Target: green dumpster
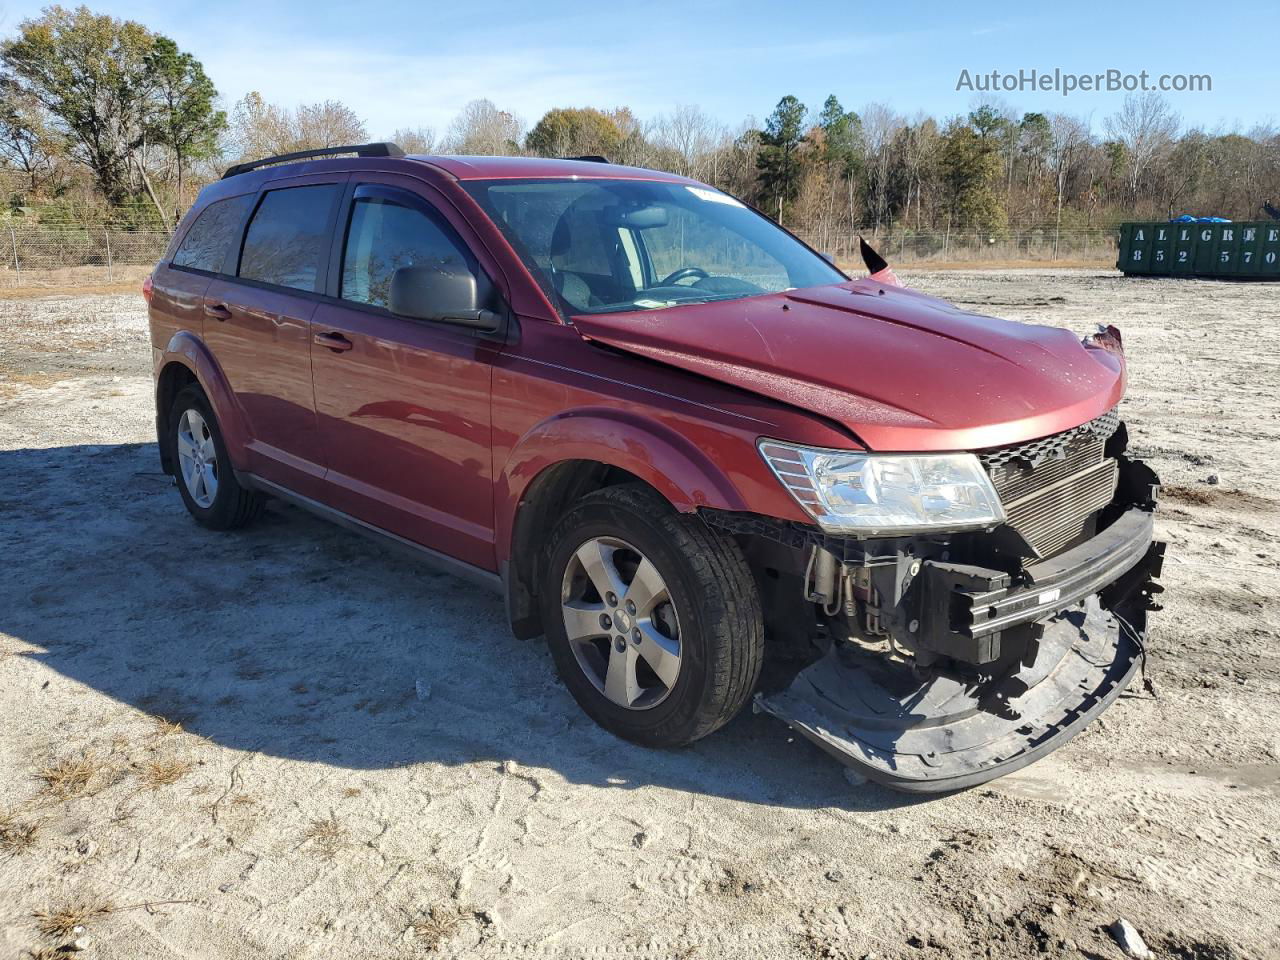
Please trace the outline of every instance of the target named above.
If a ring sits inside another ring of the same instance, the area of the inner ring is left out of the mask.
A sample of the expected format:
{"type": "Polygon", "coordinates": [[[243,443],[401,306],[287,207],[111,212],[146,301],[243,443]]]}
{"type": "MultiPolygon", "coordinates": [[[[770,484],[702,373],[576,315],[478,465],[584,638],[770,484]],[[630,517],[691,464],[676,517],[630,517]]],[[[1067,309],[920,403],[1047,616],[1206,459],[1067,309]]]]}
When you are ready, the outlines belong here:
{"type": "Polygon", "coordinates": [[[1189,276],[1231,279],[1280,279],[1280,221],[1218,223],[1128,222],[1120,226],[1117,266],[1125,275],[1148,276],[1189,276]]]}

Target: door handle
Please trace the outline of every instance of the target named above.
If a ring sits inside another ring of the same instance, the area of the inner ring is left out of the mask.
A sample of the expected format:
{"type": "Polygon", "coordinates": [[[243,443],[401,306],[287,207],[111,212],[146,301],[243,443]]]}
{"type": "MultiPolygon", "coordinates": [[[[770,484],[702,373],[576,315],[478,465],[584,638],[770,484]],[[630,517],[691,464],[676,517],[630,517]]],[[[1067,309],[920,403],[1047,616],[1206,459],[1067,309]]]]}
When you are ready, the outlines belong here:
{"type": "Polygon", "coordinates": [[[351,350],[353,346],[352,342],[340,333],[332,332],[327,333],[319,333],[314,335],[313,342],[317,345],[325,347],[335,352],[345,352],[351,350]]]}
{"type": "Polygon", "coordinates": [[[206,304],[204,307],[205,314],[220,321],[224,321],[230,319],[232,315],[231,311],[223,304],[206,304]]]}

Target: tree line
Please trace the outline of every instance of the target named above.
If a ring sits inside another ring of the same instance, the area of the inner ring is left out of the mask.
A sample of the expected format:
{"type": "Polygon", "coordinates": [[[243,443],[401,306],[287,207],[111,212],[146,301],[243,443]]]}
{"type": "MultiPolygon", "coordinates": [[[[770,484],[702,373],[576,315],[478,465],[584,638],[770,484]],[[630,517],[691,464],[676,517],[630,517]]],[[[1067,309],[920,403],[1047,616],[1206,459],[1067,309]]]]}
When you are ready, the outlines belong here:
{"type": "MultiPolygon", "coordinates": [[[[981,103],[966,113],[940,120],[922,113],[908,116],[878,102],[850,111],[834,93],[817,106],[784,95],[760,124],[752,117],[730,128],[692,104],[644,121],[626,107],[554,107],[532,124],[484,99],[467,104],[446,130],[407,126],[385,135],[411,153],[571,156],[600,155],[621,163],[666,170],[707,182],[735,194],[793,229],[830,236],[867,231],[972,231],[998,236],[1028,224],[1068,230],[1102,229],[1120,219],[1163,218],[1184,213],[1257,219],[1262,202],[1280,195],[1280,133],[1272,125],[1228,132],[1186,127],[1162,96],[1133,94],[1094,131],[1089,120],[1062,112],[1018,112],[997,101],[981,103]]],[[[255,91],[223,110],[215,86],[196,57],[140,23],[56,5],[21,23],[14,36],[0,44],[0,156],[11,215],[59,211],[70,222],[173,223],[192,201],[196,190],[237,160],[370,140],[367,124],[337,100],[291,107],[274,104],[255,91]]]]}

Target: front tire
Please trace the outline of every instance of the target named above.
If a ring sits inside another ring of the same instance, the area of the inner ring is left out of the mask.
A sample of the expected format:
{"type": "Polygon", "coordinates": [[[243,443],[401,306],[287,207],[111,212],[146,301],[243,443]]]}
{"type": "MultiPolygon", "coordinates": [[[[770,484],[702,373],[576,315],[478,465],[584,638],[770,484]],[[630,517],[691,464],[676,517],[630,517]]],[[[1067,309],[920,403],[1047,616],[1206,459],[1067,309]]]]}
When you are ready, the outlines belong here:
{"type": "Polygon", "coordinates": [[[217,420],[205,394],[198,386],[191,385],[179,392],[169,412],[167,439],[178,487],[186,508],[199,523],[212,529],[227,530],[244,526],[260,514],[264,500],[261,494],[240,485],[235,476],[217,420]]]}
{"type": "Polygon", "coordinates": [[[541,590],[542,616],[557,671],[583,710],[601,725],[620,737],[649,746],[678,746],[700,739],[727,723],[746,703],[759,677],[763,657],[764,633],[758,593],[748,565],[737,543],[694,517],[680,514],[648,487],[628,484],[593,492],[571,507],[552,532],[541,590]]]}

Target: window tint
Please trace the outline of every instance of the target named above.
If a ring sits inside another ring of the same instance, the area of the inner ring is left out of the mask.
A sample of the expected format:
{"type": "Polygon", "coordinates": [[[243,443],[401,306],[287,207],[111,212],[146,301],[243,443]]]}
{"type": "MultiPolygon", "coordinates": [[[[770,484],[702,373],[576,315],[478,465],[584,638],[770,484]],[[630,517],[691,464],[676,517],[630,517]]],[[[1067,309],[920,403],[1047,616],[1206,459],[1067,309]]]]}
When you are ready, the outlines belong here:
{"type": "Polygon", "coordinates": [[[472,258],[445,228],[420,211],[379,198],[360,198],[353,204],[343,263],[341,297],[346,300],[385,307],[389,306],[391,279],[397,268],[418,265],[436,265],[454,270],[475,270],[472,258]]]}
{"type": "Polygon", "coordinates": [[[339,185],[326,184],[282,189],[266,193],[248,228],[239,270],[240,277],[308,291],[316,291],[321,265],[328,255],[327,227],[332,208],[340,193],[339,185]]]}
{"type": "Polygon", "coordinates": [[[172,261],[173,265],[219,273],[234,268],[234,257],[244,217],[253,201],[253,194],[213,202],[199,215],[185,236],[172,261]]]}

